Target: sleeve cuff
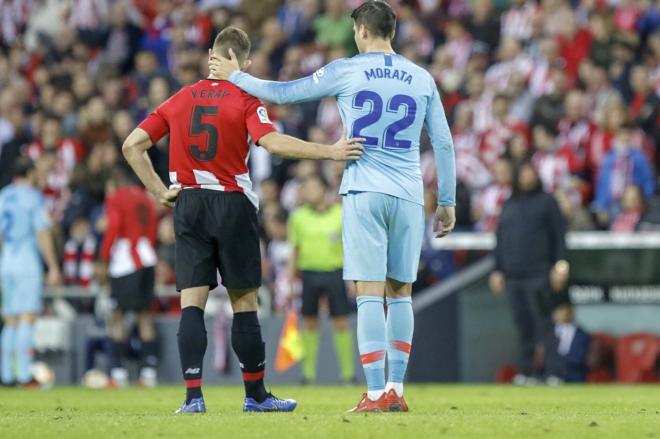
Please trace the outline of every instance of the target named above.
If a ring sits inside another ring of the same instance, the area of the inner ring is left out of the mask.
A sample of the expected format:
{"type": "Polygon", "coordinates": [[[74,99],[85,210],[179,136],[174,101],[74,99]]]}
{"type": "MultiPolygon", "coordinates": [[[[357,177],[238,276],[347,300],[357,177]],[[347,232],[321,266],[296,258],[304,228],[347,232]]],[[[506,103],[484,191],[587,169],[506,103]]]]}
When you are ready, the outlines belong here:
{"type": "Polygon", "coordinates": [[[232,83],[236,85],[238,81],[243,72],[239,71],[235,71],[229,76],[228,80],[232,83]]]}

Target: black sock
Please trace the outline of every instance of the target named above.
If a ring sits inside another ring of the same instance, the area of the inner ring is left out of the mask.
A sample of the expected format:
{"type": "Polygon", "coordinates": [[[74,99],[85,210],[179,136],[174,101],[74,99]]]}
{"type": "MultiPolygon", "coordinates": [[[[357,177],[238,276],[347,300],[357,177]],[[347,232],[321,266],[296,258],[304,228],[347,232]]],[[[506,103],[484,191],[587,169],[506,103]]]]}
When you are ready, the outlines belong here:
{"type": "Polygon", "coordinates": [[[150,341],[142,342],[141,351],[141,367],[151,367],[156,368],[158,365],[158,348],[157,343],[154,339],[150,341]]]}
{"type": "Polygon", "coordinates": [[[263,382],[265,371],[265,345],[262,339],[260,326],[256,312],[241,312],[234,314],[232,326],[232,347],[238,358],[241,366],[245,388],[246,397],[252,398],[259,402],[264,401],[268,395],[263,382]]]}
{"type": "Polygon", "coordinates": [[[118,341],[112,340],[111,344],[112,348],[112,357],[110,360],[110,365],[111,369],[114,368],[118,368],[122,367],[122,359],[126,356],[128,351],[128,347],[127,342],[123,341],[118,341]]]}
{"type": "Polygon", "coordinates": [[[182,309],[179,330],[177,334],[179,350],[183,375],[186,388],[186,403],[189,403],[191,399],[202,397],[201,385],[203,360],[207,345],[207,335],[204,320],[204,312],[200,307],[190,306],[182,309]]]}

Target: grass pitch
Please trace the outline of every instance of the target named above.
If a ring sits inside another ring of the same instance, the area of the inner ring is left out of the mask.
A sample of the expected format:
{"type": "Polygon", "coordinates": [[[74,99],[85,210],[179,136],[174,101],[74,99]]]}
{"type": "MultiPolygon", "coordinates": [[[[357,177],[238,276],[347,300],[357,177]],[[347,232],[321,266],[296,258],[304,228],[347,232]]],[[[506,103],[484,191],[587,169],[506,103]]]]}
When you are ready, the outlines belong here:
{"type": "Polygon", "coordinates": [[[579,386],[518,388],[505,386],[435,385],[407,385],[406,396],[412,411],[406,414],[344,414],[345,410],[356,404],[362,389],[346,387],[277,387],[272,390],[281,396],[296,398],[300,404],[294,414],[245,414],[241,413],[242,387],[205,387],[204,392],[209,412],[204,415],[173,416],[173,412],[182,401],[182,387],[162,387],[157,389],[93,390],[69,387],[59,387],[44,391],[29,391],[18,389],[0,389],[0,438],[198,438],[327,438],[338,439],[361,438],[411,438],[415,439],[476,437],[483,438],[660,438],[660,386],[579,386]]]}

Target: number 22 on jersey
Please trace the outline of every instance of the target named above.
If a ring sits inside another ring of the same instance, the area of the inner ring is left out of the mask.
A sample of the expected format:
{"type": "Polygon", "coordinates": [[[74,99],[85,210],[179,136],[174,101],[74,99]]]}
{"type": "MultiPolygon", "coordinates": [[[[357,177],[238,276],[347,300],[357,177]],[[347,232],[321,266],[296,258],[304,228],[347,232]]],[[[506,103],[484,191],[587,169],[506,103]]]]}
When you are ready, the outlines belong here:
{"type": "Polygon", "coordinates": [[[353,124],[352,137],[361,137],[367,139],[362,143],[367,147],[376,147],[380,144],[386,149],[392,149],[405,150],[410,149],[412,141],[404,139],[397,139],[397,134],[401,131],[409,127],[414,123],[417,110],[417,105],[415,100],[409,96],[401,94],[394,95],[389,100],[385,106],[382,97],[378,94],[372,91],[364,90],[356,94],[353,103],[353,107],[357,109],[362,109],[368,106],[370,110],[368,113],[355,120],[353,124]],[[362,130],[378,122],[381,118],[384,110],[390,113],[398,114],[402,106],[405,112],[402,118],[388,125],[380,138],[361,134],[362,130]]]}

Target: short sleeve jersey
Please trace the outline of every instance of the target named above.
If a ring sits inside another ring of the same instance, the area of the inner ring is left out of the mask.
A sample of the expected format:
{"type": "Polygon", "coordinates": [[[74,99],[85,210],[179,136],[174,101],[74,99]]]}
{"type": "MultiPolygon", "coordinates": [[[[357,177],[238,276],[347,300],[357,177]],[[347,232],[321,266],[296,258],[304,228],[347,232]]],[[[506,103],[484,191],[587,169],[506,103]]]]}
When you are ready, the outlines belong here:
{"type": "Polygon", "coordinates": [[[172,185],[187,188],[200,188],[224,191],[244,192],[254,205],[258,207],[258,199],[253,191],[247,164],[251,139],[256,145],[264,135],[276,131],[262,102],[227,81],[205,79],[182,89],[161,105],[138,126],[147,132],[154,144],[169,133],[170,137],[169,164],[169,177],[172,185]]]}

